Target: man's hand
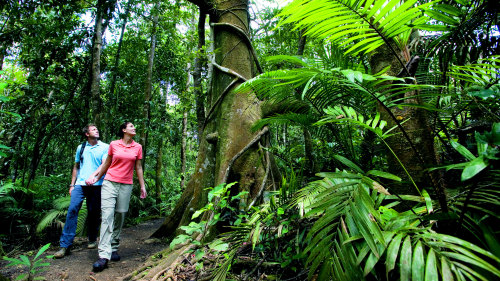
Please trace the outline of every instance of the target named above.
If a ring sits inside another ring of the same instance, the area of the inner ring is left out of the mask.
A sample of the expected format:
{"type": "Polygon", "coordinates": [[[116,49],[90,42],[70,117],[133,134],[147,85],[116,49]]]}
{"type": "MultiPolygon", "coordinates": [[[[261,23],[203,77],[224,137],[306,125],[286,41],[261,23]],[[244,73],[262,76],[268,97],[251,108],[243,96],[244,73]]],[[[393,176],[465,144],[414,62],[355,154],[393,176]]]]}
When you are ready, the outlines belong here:
{"type": "Polygon", "coordinates": [[[74,188],[74,185],[70,185],[69,192],[70,197],[71,195],[71,194],[74,188]]]}
{"type": "Polygon", "coordinates": [[[145,187],[141,187],[141,193],[140,197],[141,199],[145,199],[147,197],[147,193],[145,187]]]}

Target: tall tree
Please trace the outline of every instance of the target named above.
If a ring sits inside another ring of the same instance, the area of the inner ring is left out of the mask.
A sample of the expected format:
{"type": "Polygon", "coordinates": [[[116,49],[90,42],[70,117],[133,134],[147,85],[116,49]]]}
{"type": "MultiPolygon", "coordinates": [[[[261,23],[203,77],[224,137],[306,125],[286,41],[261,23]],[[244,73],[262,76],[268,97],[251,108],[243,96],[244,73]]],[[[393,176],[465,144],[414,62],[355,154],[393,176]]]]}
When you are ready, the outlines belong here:
{"type": "Polygon", "coordinates": [[[102,48],[103,42],[103,34],[106,28],[115,6],[116,0],[109,1],[103,0],[98,0],[97,3],[95,18],[94,33],[92,43],[92,59],[89,84],[90,92],[91,106],[86,108],[91,108],[89,120],[92,120],[97,126],[101,127],[102,109],[102,100],[100,94],[101,61],[102,48]]]}
{"type": "MultiPolygon", "coordinates": [[[[158,22],[158,16],[156,13],[156,9],[153,9],[154,14],[152,18],[152,24],[150,47],[149,51],[146,81],[144,99],[143,111],[142,118],[143,122],[142,123],[143,127],[141,131],[140,140],[142,146],[144,151],[146,151],[149,130],[150,116],[150,103],[152,96],[152,92],[153,88],[152,84],[153,74],[154,59],[155,55],[156,41],[156,37],[158,22]]],[[[145,166],[146,158],[146,153],[143,157],[142,165],[145,166]]]]}
{"type": "Polygon", "coordinates": [[[238,181],[233,192],[248,191],[247,203],[259,194],[263,182],[267,181],[265,164],[258,150],[258,143],[267,132],[267,127],[257,133],[252,133],[251,128],[254,122],[260,118],[260,102],[253,93],[240,94],[236,95],[233,90],[236,86],[253,77],[255,56],[248,34],[249,30],[248,13],[248,0],[237,0],[223,1],[191,1],[200,7],[200,11],[209,11],[214,50],[218,50],[213,59],[212,63],[214,70],[209,91],[210,108],[205,119],[195,170],[175,208],[160,228],[152,236],[168,236],[174,234],[178,226],[188,223],[191,219],[193,212],[205,204],[207,200],[206,188],[223,183],[238,181]]]}

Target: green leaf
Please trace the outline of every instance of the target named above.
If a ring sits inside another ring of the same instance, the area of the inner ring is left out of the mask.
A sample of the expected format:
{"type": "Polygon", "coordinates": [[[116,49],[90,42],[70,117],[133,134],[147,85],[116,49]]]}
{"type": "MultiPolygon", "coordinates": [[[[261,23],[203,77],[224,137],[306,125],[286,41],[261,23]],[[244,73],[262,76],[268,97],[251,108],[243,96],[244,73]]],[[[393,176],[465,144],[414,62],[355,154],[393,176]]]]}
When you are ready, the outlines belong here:
{"type": "Polygon", "coordinates": [[[432,199],[431,199],[429,194],[428,193],[424,188],[421,193],[422,193],[423,198],[424,197],[427,209],[427,213],[430,214],[432,211],[433,213],[433,208],[432,199]]]}
{"type": "Polygon", "coordinates": [[[338,155],[334,155],[334,158],[348,167],[357,172],[363,174],[364,172],[361,168],[354,163],[348,159],[342,156],[338,155]]]}
{"type": "Polygon", "coordinates": [[[373,175],[375,176],[384,178],[389,179],[396,181],[400,181],[403,180],[399,177],[390,173],[385,172],[377,170],[371,170],[367,172],[367,175],[373,175]]]}
{"type": "Polygon", "coordinates": [[[209,244],[209,248],[216,251],[225,251],[229,248],[229,244],[225,243],[220,240],[216,240],[209,244]]]}
{"type": "Polygon", "coordinates": [[[452,140],[451,143],[452,146],[463,156],[467,159],[470,160],[472,160],[476,158],[469,150],[462,145],[457,142],[456,142],[452,140]]]}
{"type": "MultiPolygon", "coordinates": [[[[427,256],[426,264],[425,269],[425,281],[429,281],[438,280],[437,263],[435,253],[433,249],[431,248],[428,253],[427,256]]],[[[443,271],[447,270],[443,268],[443,271]]],[[[443,279],[446,279],[444,278],[444,273],[443,275],[443,279]]]]}
{"type": "MultiPolygon", "coordinates": [[[[441,275],[443,279],[443,281],[452,281],[454,280],[453,275],[450,269],[447,259],[443,256],[441,258],[441,275]]],[[[433,249],[429,250],[432,251],[432,250],[433,249]]],[[[430,251],[429,254],[430,256],[430,251]]],[[[430,279],[429,281],[431,281],[430,279]]]]}
{"type": "Polygon", "coordinates": [[[22,260],[22,264],[29,266],[31,265],[31,263],[28,257],[24,255],[21,255],[20,258],[22,260]]]}
{"type": "Polygon", "coordinates": [[[389,272],[395,268],[395,266],[399,251],[401,245],[401,241],[404,235],[405,234],[399,233],[394,238],[390,243],[388,248],[387,250],[386,269],[387,277],[389,272]]]}
{"type": "Polygon", "coordinates": [[[38,252],[35,256],[34,259],[35,260],[44,252],[50,247],[51,243],[47,243],[49,244],[44,245],[38,252]]]}
{"type": "Polygon", "coordinates": [[[439,11],[433,10],[426,10],[425,13],[429,15],[431,17],[435,19],[443,22],[446,24],[453,25],[455,26],[459,24],[459,22],[452,17],[444,14],[439,11]]]}
{"type": "Polygon", "coordinates": [[[204,208],[198,210],[193,214],[191,219],[194,219],[198,217],[207,210],[204,208]]]}
{"type": "Polygon", "coordinates": [[[401,250],[400,261],[400,280],[403,281],[410,281],[412,272],[411,270],[412,266],[411,262],[412,258],[412,253],[411,240],[410,236],[406,236],[401,250]]]}
{"type": "Polygon", "coordinates": [[[465,181],[475,176],[480,172],[487,167],[488,167],[488,161],[482,156],[475,159],[468,163],[462,173],[461,177],[461,181],[465,181]]]}
{"type": "Polygon", "coordinates": [[[415,246],[414,249],[413,253],[412,266],[412,280],[423,280],[424,278],[424,269],[425,271],[424,262],[424,257],[422,244],[420,240],[419,240],[415,246]]]}
{"type": "Polygon", "coordinates": [[[476,91],[471,91],[467,93],[469,95],[474,97],[478,97],[483,99],[494,98],[496,97],[495,92],[490,88],[488,89],[483,89],[476,91]]]}
{"type": "Polygon", "coordinates": [[[185,235],[186,234],[183,234],[179,235],[175,238],[174,238],[170,244],[170,248],[173,249],[176,245],[185,243],[186,241],[191,240],[191,236],[185,235]]]}

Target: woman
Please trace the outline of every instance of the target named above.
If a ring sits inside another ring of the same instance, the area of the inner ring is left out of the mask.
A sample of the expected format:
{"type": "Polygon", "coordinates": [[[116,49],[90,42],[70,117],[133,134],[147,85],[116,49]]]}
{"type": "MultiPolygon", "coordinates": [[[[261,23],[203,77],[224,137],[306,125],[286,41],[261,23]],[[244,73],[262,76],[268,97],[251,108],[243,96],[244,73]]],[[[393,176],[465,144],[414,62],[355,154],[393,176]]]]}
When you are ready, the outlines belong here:
{"type": "Polygon", "coordinates": [[[138,177],[141,190],[140,198],[144,199],[147,195],[145,187],[141,162],[142,156],[142,146],[134,141],[133,138],[136,134],[135,126],[130,122],[125,122],[120,127],[118,134],[119,140],[112,141],[109,145],[108,156],[102,167],[95,172],[95,177],[87,182],[89,185],[106,173],[101,191],[101,203],[102,219],[100,231],[100,239],[98,247],[99,258],[93,265],[93,269],[96,273],[106,268],[109,260],[115,261],[119,261],[120,257],[117,251],[119,246],[120,234],[124,223],[125,215],[128,210],[132,188],[134,166],[138,177]]]}

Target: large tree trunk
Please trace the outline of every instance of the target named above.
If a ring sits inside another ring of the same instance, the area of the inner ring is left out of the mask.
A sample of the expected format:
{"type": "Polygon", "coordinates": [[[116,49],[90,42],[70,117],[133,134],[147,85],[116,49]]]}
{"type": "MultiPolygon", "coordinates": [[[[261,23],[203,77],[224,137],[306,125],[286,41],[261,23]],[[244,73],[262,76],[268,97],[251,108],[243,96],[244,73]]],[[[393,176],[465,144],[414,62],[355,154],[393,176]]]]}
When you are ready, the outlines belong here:
{"type": "MultiPolygon", "coordinates": [[[[434,145],[434,139],[428,116],[426,110],[416,107],[407,106],[401,107],[393,107],[388,110],[382,103],[378,103],[378,110],[381,114],[381,118],[388,122],[387,128],[398,126],[398,129],[394,131],[395,135],[385,140],[402,163],[417,185],[421,189],[429,186],[433,186],[443,211],[447,210],[444,191],[444,187],[439,183],[439,179],[425,170],[431,166],[436,166],[438,162],[437,156],[434,145]],[[408,120],[402,124],[398,121],[408,120]]],[[[389,75],[397,76],[401,72],[406,76],[414,75],[401,62],[409,61],[409,53],[400,54],[399,60],[392,50],[397,50],[386,45],[377,49],[370,59],[371,68],[373,73],[378,73],[387,66],[391,66],[388,72],[389,75]]],[[[397,160],[390,154],[388,163],[389,165],[388,170],[404,179],[404,183],[393,186],[392,192],[400,194],[415,194],[416,191],[405,172],[397,160]]],[[[417,96],[417,92],[406,92],[404,97],[408,98],[403,102],[417,105],[422,103],[417,96]]]]}
{"type": "MultiPolygon", "coordinates": [[[[152,28],[151,35],[150,49],[148,59],[147,73],[145,90],[143,110],[143,124],[140,136],[140,142],[143,148],[143,151],[146,151],[149,128],[150,118],[150,103],[152,96],[152,81],[154,61],[155,52],[156,44],[156,36],[158,21],[158,15],[153,15],[153,24],[152,28]]],[[[143,167],[145,167],[146,157],[146,153],[144,153],[142,163],[143,167]]]]}
{"type": "MultiPolygon", "coordinates": [[[[176,206],[169,217],[164,222],[161,228],[155,232],[153,236],[170,236],[175,234],[177,227],[189,223],[193,212],[207,203],[207,193],[205,189],[221,183],[239,181],[232,192],[249,191],[248,197],[244,199],[249,202],[260,193],[265,174],[264,157],[259,156],[258,147],[258,142],[268,129],[253,134],[250,129],[253,124],[260,116],[260,102],[252,93],[236,94],[232,90],[246,79],[250,79],[253,75],[253,58],[248,39],[244,37],[248,32],[248,2],[239,0],[222,1],[217,0],[212,3],[218,9],[210,9],[215,14],[210,14],[215,49],[220,51],[215,54],[215,59],[211,93],[212,108],[208,114],[200,141],[200,146],[194,172],[176,206]]],[[[196,3],[201,5],[206,3],[196,3]]]]}

